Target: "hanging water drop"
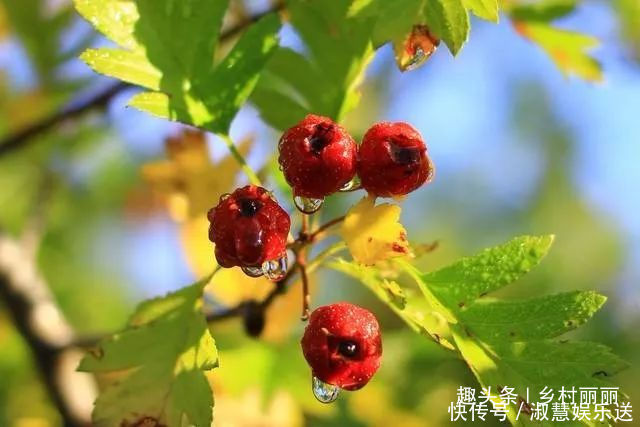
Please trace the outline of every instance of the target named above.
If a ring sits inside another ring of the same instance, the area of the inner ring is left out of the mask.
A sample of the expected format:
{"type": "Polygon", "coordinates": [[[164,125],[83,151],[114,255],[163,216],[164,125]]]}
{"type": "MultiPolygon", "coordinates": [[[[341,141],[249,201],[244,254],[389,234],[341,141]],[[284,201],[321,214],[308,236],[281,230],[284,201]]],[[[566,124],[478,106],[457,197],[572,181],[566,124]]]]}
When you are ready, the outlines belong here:
{"type": "Polygon", "coordinates": [[[360,177],[354,176],[354,178],[352,179],[344,185],[338,190],[341,192],[348,192],[357,190],[361,188],[361,182],[359,178],[360,177]]]}
{"type": "Polygon", "coordinates": [[[241,267],[242,271],[248,276],[256,278],[257,277],[259,277],[263,275],[263,270],[261,266],[245,266],[241,267]]]}
{"type": "Polygon", "coordinates": [[[433,35],[425,25],[415,25],[407,37],[403,40],[398,40],[394,43],[396,62],[401,71],[410,71],[416,69],[426,61],[436,50],[440,42],[438,38],[433,35]]]}
{"type": "Polygon", "coordinates": [[[262,266],[262,272],[266,278],[272,281],[279,281],[285,277],[287,271],[288,263],[287,255],[286,254],[281,257],[277,259],[264,262],[262,266]]]}
{"type": "Polygon", "coordinates": [[[330,403],[335,401],[339,395],[341,389],[337,386],[328,384],[313,376],[312,383],[312,390],[314,395],[319,402],[324,403],[330,403]]]}
{"type": "Polygon", "coordinates": [[[411,71],[416,69],[425,62],[428,57],[424,51],[421,47],[417,47],[413,55],[406,59],[406,63],[402,67],[402,71],[411,71]]]}
{"type": "Polygon", "coordinates": [[[311,214],[319,210],[323,204],[324,199],[305,198],[306,197],[294,196],[294,203],[297,209],[301,212],[305,214],[311,214]]]}

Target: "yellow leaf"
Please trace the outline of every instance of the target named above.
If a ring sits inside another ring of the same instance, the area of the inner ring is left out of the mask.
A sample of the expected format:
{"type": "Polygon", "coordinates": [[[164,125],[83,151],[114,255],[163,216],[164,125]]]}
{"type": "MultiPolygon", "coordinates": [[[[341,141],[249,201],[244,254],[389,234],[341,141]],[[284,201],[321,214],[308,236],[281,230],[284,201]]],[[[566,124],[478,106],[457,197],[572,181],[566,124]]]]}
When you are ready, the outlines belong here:
{"type": "Polygon", "coordinates": [[[597,38],[584,34],[555,28],[545,23],[518,21],[514,21],[514,27],[519,34],[535,43],[544,49],[565,76],[574,75],[589,81],[598,82],[603,80],[602,68],[599,62],[587,53],[599,45],[597,38]]]}
{"type": "Polygon", "coordinates": [[[365,265],[374,265],[381,261],[391,258],[409,254],[409,247],[406,236],[406,232],[399,220],[402,209],[397,205],[386,203],[375,206],[375,199],[371,197],[365,197],[350,209],[342,226],[341,233],[355,261],[365,265]]]}
{"type": "MultiPolygon", "coordinates": [[[[170,214],[174,220],[180,222],[203,215],[212,207],[217,204],[220,195],[231,191],[240,168],[233,156],[226,156],[217,163],[213,163],[209,156],[205,133],[186,129],[180,135],[166,139],[166,148],[168,159],[146,164],[142,168],[142,175],[150,185],[153,191],[164,198],[170,214]]],[[[252,140],[245,140],[239,144],[238,148],[241,154],[247,154],[252,144],[252,140]]]]}
{"type": "Polygon", "coordinates": [[[276,391],[271,399],[266,403],[262,391],[256,387],[248,388],[241,396],[234,396],[224,392],[220,393],[216,392],[215,412],[216,426],[223,427],[251,426],[274,427],[296,427],[304,425],[304,416],[299,405],[290,393],[282,390],[276,391]]]}

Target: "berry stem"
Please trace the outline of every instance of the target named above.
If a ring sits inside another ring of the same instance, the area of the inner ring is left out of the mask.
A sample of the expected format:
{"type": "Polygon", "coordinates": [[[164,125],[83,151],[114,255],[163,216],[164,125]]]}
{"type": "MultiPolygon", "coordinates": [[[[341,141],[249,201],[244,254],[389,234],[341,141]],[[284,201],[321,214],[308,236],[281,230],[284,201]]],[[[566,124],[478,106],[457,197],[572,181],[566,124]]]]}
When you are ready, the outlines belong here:
{"type": "Polygon", "coordinates": [[[238,150],[235,144],[229,135],[221,133],[216,134],[224,141],[231,154],[238,163],[245,174],[248,178],[251,184],[258,186],[262,186],[261,180],[257,175],[255,171],[250,167],[243,156],[238,150]]]}
{"type": "Polygon", "coordinates": [[[305,243],[311,241],[308,236],[309,220],[308,215],[301,214],[302,219],[301,224],[301,228],[299,240],[301,240],[303,244],[296,253],[296,260],[300,273],[302,284],[302,309],[301,320],[305,321],[308,320],[310,311],[309,307],[310,305],[309,281],[306,266],[306,252],[305,243]]]}
{"type": "Polygon", "coordinates": [[[333,219],[325,223],[320,226],[313,232],[308,235],[308,241],[313,242],[316,240],[321,240],[322,234],[330,228],[344,221],[345,217],[344,215],[333,219]]]}

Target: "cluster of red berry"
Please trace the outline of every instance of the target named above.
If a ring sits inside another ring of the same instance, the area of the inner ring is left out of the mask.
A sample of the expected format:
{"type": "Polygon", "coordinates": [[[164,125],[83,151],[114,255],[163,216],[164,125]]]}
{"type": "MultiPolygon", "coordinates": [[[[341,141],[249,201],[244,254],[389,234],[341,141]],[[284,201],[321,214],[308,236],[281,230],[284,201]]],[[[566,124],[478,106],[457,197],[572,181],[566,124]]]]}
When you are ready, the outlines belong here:
{"type": "Polygon", "coordinates": [[[373,125],[366,133],[359,147],[345,129],[328,118],[309,114],[305,119],[284,133],[279,144],[279,161],[287,181],[291,186],[295,196],[320,199],[342,189],[353,189],[350,184],[356,175],[360,178],[362,187],[373,196],[385,197],[405,195],[419,187],[433,176],[433,167],[427,154],[425,144],[419,132],[407,123],[398,122],[394,123],[384,122],[373,125]]]}
{"type": "MultiPolygon", "coordinates": [[[[320,207],[325,197],[335,192],[363,188],[372,196],[381,197],[402,196],[416,189],[432,178],[434,170],[421,135],[410,124],[384,122],[375,124],[368,130],[359,146],[344,128],[326,117],[310,115],[285,132],[279,142],[279,163],[287,181],[292,188],[297,207],[305,214],[311,213],[320,207]],[[356,174],[361,183],[356,184],[356,174]]],[[[278,203],[269,191],[261,187],[249,185],[222,196],[218,204],[207,213],[210,223],[209,238],[215,245],[215,255],[220,267],[240,266],[246,274],[255,277],[263,275],[274,281],[282,280],[286,272],[286,250],[291,221],[288,214],[278,203]]],[[[366,309],[347,303],[338,303],[317,308],[312,314],[301,343],[304,355],[312,369],[314,377],[314,394],[322,401],[333,401],[340,389],[355,390],[365,386],[379,367],[382,347],[378,323],[374,315],[366,309]]]]}

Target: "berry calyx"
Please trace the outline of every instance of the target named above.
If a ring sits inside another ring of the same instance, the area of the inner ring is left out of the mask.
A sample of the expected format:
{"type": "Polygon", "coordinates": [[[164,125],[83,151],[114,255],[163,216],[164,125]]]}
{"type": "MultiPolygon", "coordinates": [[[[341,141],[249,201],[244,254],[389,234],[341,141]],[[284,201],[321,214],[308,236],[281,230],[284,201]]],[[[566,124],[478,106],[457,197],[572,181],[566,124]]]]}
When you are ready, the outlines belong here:
{"type": "Polygon", "coordinates": [[[409,124],[402,122],[382,122],[374,125],[367,131],[360,146],[357,165],[358,174],[363,188],[375,196],[386,197],[405,195],[421,186],[432,178],[434,169],[431,161],[428,156],[426,146],[419,132],[409,124]]]}
{"type": "Polygon", "coordinates": [[[310,114],[283,134],[279,142],[279,162],[285,177],[292,189],[295,196],[320,199],[339,190],[354,177],[356,170],[356,159],[357,147],[355,142],[345,129],[335,123],[329,118],[310,114]]]}
{"type": "Polygon", "coordinates": [[[303,353],[312,370],[313,375],[324,382],[348,390],[356,390],[362,388],[372,377],[380,366],[380,360],[382,353],[382,345],[379,326],[375,316],[369,311],[361,307],[346,302],[342,302],[316,308],[312,313],[301,342],[303,353]]]}
{"type": "Polygon", "coordinates": [[[227,268],[236,266],[245,267],[260,267],[264,262],[278,259],[285,255],[287,238],[290,228],[290,218],[287,212],[273,199],[268,191],[261,187],[250,185],[235,190],[232,194],[226,194],[221,197],[218,205],[210,209],[207,216],[210,222],[209,238],[215,245],[215,256],[219,265],[227,268]]]}

